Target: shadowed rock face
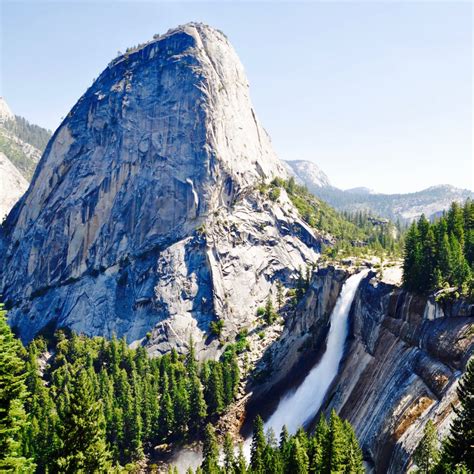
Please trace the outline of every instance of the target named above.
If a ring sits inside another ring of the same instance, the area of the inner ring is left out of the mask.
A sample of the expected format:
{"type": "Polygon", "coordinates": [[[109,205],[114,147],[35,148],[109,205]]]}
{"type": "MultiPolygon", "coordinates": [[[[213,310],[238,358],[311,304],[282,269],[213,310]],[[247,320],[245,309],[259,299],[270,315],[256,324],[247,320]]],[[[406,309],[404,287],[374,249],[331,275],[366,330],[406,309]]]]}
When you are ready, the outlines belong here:
{"type": "Polygon", "coordinates": [[[283,195],[279,204],[263,202],[253,188],[262,180],[286,174],[252,108],[246,76],[235,52],[223,34],[201,24],[188,24],[114,60],[74,106],[49,143],[28,192],[10,214],[4,230],[1,292],[8,308],[10,321],[26,342],[48,324],[67,327],[92,335],[125,335],[129,341],[141,340],[147,332],[150,351],[161,351],[173,346],[184,347],[191,334],[198,344],[204,344],[210,321],[217,316],[225,319],[224,335],[233,333],[253,317],[255,307],[265,299],[276,277],[287,279],[307,259],[314,259],[319,243],[283,195]]]}

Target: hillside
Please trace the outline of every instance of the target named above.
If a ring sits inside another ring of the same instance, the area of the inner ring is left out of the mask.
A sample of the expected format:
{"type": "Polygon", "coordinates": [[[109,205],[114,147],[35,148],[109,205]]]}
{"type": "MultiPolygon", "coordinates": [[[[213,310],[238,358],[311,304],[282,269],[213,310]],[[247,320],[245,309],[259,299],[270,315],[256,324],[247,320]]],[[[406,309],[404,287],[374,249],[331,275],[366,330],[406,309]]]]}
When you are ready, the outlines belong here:
{"type": "Polygon", "coordinates": [[[24,118],[13,114],[10,109],[4,98],[0,96],[0,150],[11,162],[19,171],[27,181],[30,181],[41,156],[51,136],[51,131],[30,123],[24,118]]]}
{"type": "Polygon", "coordinates": [[[369,188],[360,187],[344,190],[332,186],[327,178],[321,180],[320,176],[324,174],[317,165],[311,162],[293,161],[286,161],[294,175],[314,194],[338,210],[352,212],[369,211],[376,215],[387,218],[393,221],[411,221],[418,218],[423,214],[428,218],[433,218],[448,208],[453,201],[462,202],[469,198],[474,198],[474,192],[464,189],[460,189],[450,185],[444,185],[434,186],[417,192],[404,194],[386,194],[374,193],[369,188]],[[301,163],[305,163],[304,168],[301,163]]]}

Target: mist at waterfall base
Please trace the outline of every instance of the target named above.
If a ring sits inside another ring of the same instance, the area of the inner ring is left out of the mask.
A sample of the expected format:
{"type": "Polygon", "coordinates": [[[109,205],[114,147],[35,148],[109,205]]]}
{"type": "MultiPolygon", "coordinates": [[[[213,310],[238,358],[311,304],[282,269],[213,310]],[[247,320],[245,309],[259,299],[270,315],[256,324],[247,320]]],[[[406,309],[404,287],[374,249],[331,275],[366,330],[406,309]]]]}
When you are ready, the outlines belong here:
{"type": "Polygon", "coordinates": [[[313,419],[320,408],[329,387],[337,374],[339,365],[344,353],[344,347],[348,332],[348,319],[351,306],[360,282],[367,274],[368,269],[349,277],[344,284],[330,318],[330,328],[327,340],[326,350],[318,364],[312,368],[302,383],[295,389],[285,394],[280,400],[277,408],[264,425],[266,430],[272,428],[277,437],[285,424],[290,434],[295,433],[297,429],[313,419]]]}
{"type": "MultiPolygon", "coordinates": [[[[330,318],[330,328],[327,340],[326,349],[319,363],[313,367],[300,385],[295,389],[289,391],[281,398],[275,411],[264,424],[265,430],[272,429],[277,436],[285,424],[290,433],[295,433],[297,429],[313,419],[320,408],[329,387],[337,374],[340,363],[344,353],[344,347],[348,332],[348,319],[351,307],[358,287],[361,281],[370,270],[365,270],[349,277],[344,284],[330,318]]],[[[189,467],[197,468],[202,463],[202,450],[194,448],[183,448],[172,457],[170,463],[178,467],[179,471],[184,471],[189,467]]],[[[251,437],[245,440],[243,448],[246,459],[250,461],[251,437]]]]}

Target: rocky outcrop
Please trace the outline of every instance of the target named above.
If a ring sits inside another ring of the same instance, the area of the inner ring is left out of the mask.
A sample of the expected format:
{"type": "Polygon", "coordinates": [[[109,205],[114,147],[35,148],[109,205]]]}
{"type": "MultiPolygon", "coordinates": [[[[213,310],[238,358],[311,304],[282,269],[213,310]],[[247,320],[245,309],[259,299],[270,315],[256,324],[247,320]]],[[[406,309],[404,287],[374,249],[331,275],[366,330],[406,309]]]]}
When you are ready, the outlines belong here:
{"type": "Polygon", "coordinates": [[[5,121],[8,120],[13,120],[15,117],[7,103],[3,97],[0,97],[0,123],[5,121]]]}
{"type": "Polygon", "coordinates": [[[18,170],[4,154],[0,151],[0,181],[1,185],[0,190],[0,222],[2,222],[4,218],[9,212],[14,205],[24,193],[28,187],[28,183],[18,170]]]}
{"type": "Polygon", "coordinates": [[[331,391],[327,394],[325,408],[327,412],[334,408],[352,423],[363,448],[365,458],[376,473],[404,473],[409,467],[410,458],[422,435],[424,423],[431,418],[439,428],[440,434],[445,434],[453,414],[451,404],[457,401],[455,388],[467,361],[474,348],[474,337],[472,331],[474,320],[474,307],[461,302],[438,304],[431,298],[413,295],[391,285],[384,284],[369,276],[361,285],[355,300],[351,316],[352,336],[348,344],[347,353],[331,391]]]}
{"type": "Polygon", "coordinates": [[[320,241],[299,217],[283,192],[278,202],[267,201],[255,190],[258,183],[287,173],[272,149],[269,138],[259,123],[250,101],[248,82],[236,54],[223,33],[200,24],[187,24],[115,58],[73,108],[47,146],[28,192],[8,217],[4,230],[1,292],[9,311],[10,322],[25,342],[46,327],[67,327],[91,335],[126,336],[129,342],[146,342],[151,352],[163,352],[172,346],[184,350],[191,335],[204,355],[218,350],[218,341],[209,337],[209,323],[219,317],[225,322],[221,337],[231,339],[237,330],[255,319],[255,308],[264,301],[276,279],[288,282],[298,267],[315,260],[320,241]]]}
{"type": "Polygon", "coordinates": [[[331,186],[328,176],[314,163],[310,161],[300,160],[288,160],[284,162],[291,175],[293,175],[298,182],[305,185],[308,183],[315,187],[327,187],[331,186]]]}

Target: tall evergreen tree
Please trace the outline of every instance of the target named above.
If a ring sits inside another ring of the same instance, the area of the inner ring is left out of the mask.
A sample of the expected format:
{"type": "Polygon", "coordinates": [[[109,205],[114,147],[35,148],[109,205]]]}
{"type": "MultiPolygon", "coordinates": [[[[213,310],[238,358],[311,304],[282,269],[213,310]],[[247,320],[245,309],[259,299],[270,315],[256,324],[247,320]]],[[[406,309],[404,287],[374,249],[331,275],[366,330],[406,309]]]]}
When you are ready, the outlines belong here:
{"type": "Polygon", "coordinates": [[[24,436],[27,425],[27,419],[24,407],[25,400],[28,395],[25,382],[25,364],[21,357],[22,347],[18,340],[13,335],[6,321],[5,313],[0,306],[0,472],[27,472],[35,469],[32,459],[25,456],[25,449],[24,436]]]}
{"type": "Polygon", "coordinates": [[[234,474],[236,461],[235,457],[233,440],[229,433],[226,433],[224,440],[224,449],[223,447],[224,455],[224,474],[234,474]]]}
{"type": "Polygon", "coordinates": [[[450,433],[444,445],[442,454],[443,462],[453,468],[457,465],[463,464],[468,468],[470,472],[474,472],[474,358],[471,358],[467,365],[465,373],[460,382],[457,390],[460,403],[459,407],[454,409],[456,416],[451,425],[450,429],[450,433]]]}
{"type": "Polygon", "coordinates": [[[202,470],[204,474],[218,474],[219,472],[218,460],[219,456],[219,449],[213,426],[211,424],[207,424],[205,430],[203,445],[203,461],[201,465],[202,470]]]}
{"type": "Polygon", "coordinates": [[[263,421],[261,417],[257,416],[254,421],[254,425],[251,449],[250,463],[251,469],[253,474],[260,474],[264,473],[265,468],[264,463],[263,456],[266,445],[266,443],[263,425],[263,421]]]}
{"type": "Polygon", "coordinates": [[[429,419],[424,429],[423,436],[414,452],[413,457],[414,461],[417,465],[418,471],[424,474],[430,474],[439,461],[439,443],[436,428],[432,420],[429,419]]]}
{"type": "Polygon", "coordinates": [[[89,472],[106,472],[110,465],[109,460],[110,456],[106,446],[103,414],[101,402],[96,402],[93,395],[91,382],[85,369],[79,369],[79,372],[74,375],[70,387],[69,397],[65,411],[61,416],[60,437],[62,444],[57,462],[58,470],[67,473],[72,473],[80,471],[89,472]]]}
{"type": "Polygon", "coordinates": [[[365,471],[363,463],[363,454],[358,442],[354,431],[352,427],[348,421],[344,421],[344,427],[346,442],[346,453],[345,474],[364,474],[365,471]]]}
{"type": "Polygon", "coordinates": [[[309,461],[307,453],[303,446],[302,447],[298,437],[294,437],[291,442],[289,457],[289,461],[287,465],[287,470],[285,471],[289,474],[307,474],[309,467],[309,461]]]}
{"type": "Polygon", "coordinates": [[[329,467],[328,472],[344,472],[346,464],[346,438],[343,423],[334,410],[332,410],[329,422],[329,441],[328,439],[329,455],[327,460],[329,467]]]}
{"type": "Polygon", "coordinates": [[[221,364],[213,361],[210,364],[210,373],[209,378],[206,389],[206,400],[210,415],[211,414],[218,414],[222,413],[224,406],[224,390],[222,368],[221,364]]]}

